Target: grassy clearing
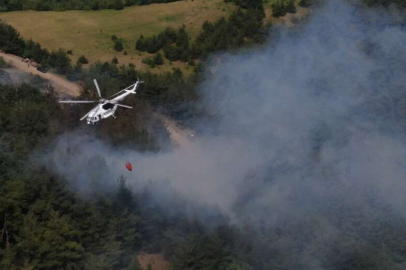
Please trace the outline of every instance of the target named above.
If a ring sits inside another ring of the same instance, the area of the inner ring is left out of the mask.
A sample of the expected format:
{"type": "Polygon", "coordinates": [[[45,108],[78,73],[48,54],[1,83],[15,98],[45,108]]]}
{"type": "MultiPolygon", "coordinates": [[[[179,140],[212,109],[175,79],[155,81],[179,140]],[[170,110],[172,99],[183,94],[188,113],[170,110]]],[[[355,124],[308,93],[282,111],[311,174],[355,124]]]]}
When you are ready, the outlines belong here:
{"type": "Polygon", "coordinates": [[[140,53],[135,50],[135,42],[141,34],[148,36],[158,33],[168,26],[176,28],[184,24],[193,38],[198,34],[204,21],[214,21],[223,16],[228,16],[236,7],[231,4],[225,4],[223,0],[188,0],[171,3],[129,7],[122,10],[80,11],[49,12],[23,11],[0,13],[0,18],[10,24],[18,30],[24,38],[36,40],[44,47],[52,50],[62,48],[73,51],[71,58],[75,61],[83,54],[91,63],[97,60],[111,61],[115,55],[121,64],[135,63],[137,69],[149,70],[158,72],[172,69],[172,67],[180,67],[187,72],[187,64],[181,63],[175,63],[168,65],[168,60],[163,67],[152,69],[141,63],[142,58],[149,57],[149,53],[140,53]],[[114,43],[110,40],[113,34],[124,40],[124,50],[117,53],[113,48],[114,43]],[[123,55],[125,50],[128,55],[123,55]]]}

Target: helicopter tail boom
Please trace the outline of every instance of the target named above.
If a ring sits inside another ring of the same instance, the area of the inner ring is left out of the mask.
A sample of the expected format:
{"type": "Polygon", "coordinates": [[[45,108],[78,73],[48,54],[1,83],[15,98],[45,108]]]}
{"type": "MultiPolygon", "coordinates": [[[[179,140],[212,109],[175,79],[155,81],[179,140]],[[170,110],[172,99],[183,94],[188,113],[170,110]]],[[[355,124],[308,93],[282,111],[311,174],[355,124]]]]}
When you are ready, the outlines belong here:
{"type": "Polygon", "coordinates": [[[138,88],[139,81],[136,82],[136,83],[130,86],[126,89],[125,90],[127,93],[136,94],[137,86],[138,88]]]}

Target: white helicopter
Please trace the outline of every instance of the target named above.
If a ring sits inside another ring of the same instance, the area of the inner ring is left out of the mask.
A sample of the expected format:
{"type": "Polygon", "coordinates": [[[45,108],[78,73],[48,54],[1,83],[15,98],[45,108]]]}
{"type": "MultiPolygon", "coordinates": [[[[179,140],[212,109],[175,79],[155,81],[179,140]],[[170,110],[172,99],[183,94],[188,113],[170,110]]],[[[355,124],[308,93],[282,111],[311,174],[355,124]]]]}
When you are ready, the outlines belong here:
{"type": "MultiPolygon", "coordinates": [[[[125,108],[131,109],[132,107],[125,105],[117,103],[122,100],[126,97],[131,94],[136,94],[136,91],[140,83],[143,83],[143,81],[137,80],[137,82],[118,92],[107,99],[104,99],[101,94],[101,91],[95,78],[94,83],[96,87],[98,94],[100,98],[98,102],[100,103],[90,111],[79,120],[81,121],[86,118],[88,124],[95,124],[102,119],[107,118],[111,116],[115,118],[117,117],[114,114],[118,106],[125,108]]],[[[94,103],[98,101],[88,101],[66,100],[60,100],[59,103],[94,103]]]]}

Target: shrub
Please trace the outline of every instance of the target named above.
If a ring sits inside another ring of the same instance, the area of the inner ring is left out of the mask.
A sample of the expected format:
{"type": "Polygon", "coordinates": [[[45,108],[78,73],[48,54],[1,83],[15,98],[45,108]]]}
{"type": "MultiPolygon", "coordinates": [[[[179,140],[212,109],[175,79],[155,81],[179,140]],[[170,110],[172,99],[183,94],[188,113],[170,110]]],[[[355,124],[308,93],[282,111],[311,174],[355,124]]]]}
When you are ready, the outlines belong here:
{"type": "Polygon", "coordinates": [[[123,45],[121,40],[116,40],[115,42],[114,49],[119,52],[121,52],[123,49],[123,45]]]}
{"type": "Polygon", "coordinates": [[[88,64],[88,61],[86,57],[82,55],[78,60],[79,63],[84,64],[88,64]]]}
{"type": "Polygon", "coordinates": [[[146,57],[148,58],[143,58],[142,61],[142,63],[149,65],[152,69],[153,68],[155,67],[154,59],[150,58],[152,57],[146,57]]]}
{"type": "Polygon", "coordinates": [[[164,60],[161,53],[158,52],[155,56],[153,60],[156,65],[163,65],[164,61],[164,60]]]}

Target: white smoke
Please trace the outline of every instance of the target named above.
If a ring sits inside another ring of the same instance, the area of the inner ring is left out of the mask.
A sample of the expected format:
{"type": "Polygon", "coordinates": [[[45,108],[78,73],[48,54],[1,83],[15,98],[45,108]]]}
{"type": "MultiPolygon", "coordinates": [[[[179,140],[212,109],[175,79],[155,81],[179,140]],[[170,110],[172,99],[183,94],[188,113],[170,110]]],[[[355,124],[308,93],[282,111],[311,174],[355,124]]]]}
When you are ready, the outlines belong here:
{"type": "MultiPolygon", "coordinates": [[[[370,197],[381,202],[403,217],[406,213],[406,200],[404,196],[406,189],[406,148],[403,133],[406,121],[404,107],[406,100],[406,30],[390,22],[390,16],[383,11],[368,13],[342,2],[331,1],[313,15],[311,19],[297,30],[278,29],[278,38],[262,48],[238,54],[222,55],[215,73],[207,73],[205,82],[199,86],[204,106],[217,119],[215,123],[195,123],[196,128],[203,131],[190,148],[178,148],[170,152],[156,153],[145,153],[117,150],[90,136],[75,132],[59,137],[54,150],[46,159],[54,162],[51,168],[62,174],[81,190],[103,186],[110,188],[121,174],[131,183],[140,189],[147,181],[166,181],[172,189],[195,203],[216,206],[236,220],[272,224],[288,219],[300,220],[303,216],[324,211],[328,204],[337,202],[346,206],[354,205],[368,209],[370,197]],[[129,173],[125,167],[125,162],[132,162],[134,169],[129,173]]],[[[334,231],[333,227],[324,227],[328,232],[334,231]]]]}

